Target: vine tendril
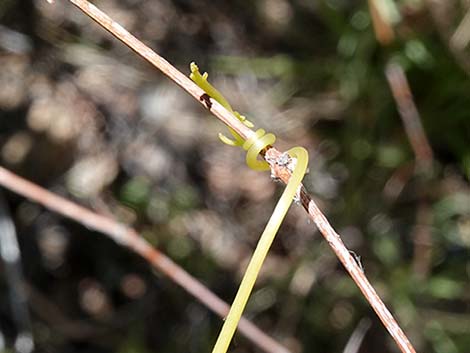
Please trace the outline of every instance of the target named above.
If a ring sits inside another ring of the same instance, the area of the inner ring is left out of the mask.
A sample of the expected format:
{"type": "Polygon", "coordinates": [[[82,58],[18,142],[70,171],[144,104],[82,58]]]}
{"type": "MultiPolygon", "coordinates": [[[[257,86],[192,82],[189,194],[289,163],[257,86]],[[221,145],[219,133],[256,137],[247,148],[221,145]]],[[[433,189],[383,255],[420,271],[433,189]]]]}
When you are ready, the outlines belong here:
{"type": "MultiPolygon", "coordinates": [[[[253,123],[246,119],[246,117],[233,110],[231,106],[224,96],[207,81],[208,75],[206,71],[202,76],[196,63],[192,62],[190,66],[191,73],[189,77],[211,97],[233,114],[245,125],[250,128],[254,127],[253,123]]],[[[244,141],[239,134],[229,127],[229,130],[235,140],[232,140],[220,133],[218,135],[220,140],[224,143],[228,145],[235,146],[239,146],[243,145],[244,141]]]]}
{"type": "Polygon", "coordinates": [[[246,160],[247,165],[252,169],[262,171],[271,169],[267,162],[258,160],[257,157],[262,150],[271,145],[275,142],[276,138],[274,134],[270,133],[266,134],[264,129],[258,129],[252,137],[246,141],[242,145],[243,149],[247,151],[246,160]]]}
{"type": "MultiPolygon", "coordinates": [[[[214,347],[212,353],[226,353],[247,302],[255,283],[261,267],[278,230],[292,202],[297,194],[308,165],[308,151],[301,147],[294,147],[287,152],[289,156],[296,159],[295,166],[289,181],[274,210],[259,240],[240,285],[227,317],[214,347]]],[[[235,140],[231,140],[220,133],[219,137],[224,143],[234,146],[240,146],[247,151],[246,162],[249,167],[255,170],[269,170],[270,166],[267,162],[258,160],[258,154],[276,141],[275,135],[271,133],[266,134],[265,129],[258,129],[252,137],[245,141],[236,132],[229,128],[231,133],[235,140]]],[[[190,66],[191,71],[190,78],[210,96],[231,112],[249,128],[255,126],[243,116],[233,110],[225,97],[207,81],[208,73],[201,75],[196,64],[192,62],[190,66]]],[[[289,163],[295,164],[289,159],[289,163]]]]}

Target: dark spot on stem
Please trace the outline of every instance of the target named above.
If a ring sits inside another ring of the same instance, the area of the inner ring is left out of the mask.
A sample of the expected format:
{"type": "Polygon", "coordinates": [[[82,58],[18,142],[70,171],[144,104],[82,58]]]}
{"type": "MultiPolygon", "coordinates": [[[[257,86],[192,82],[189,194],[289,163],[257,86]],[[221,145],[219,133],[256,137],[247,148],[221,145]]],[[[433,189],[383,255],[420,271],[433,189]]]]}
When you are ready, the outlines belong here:
{"type": "Polygon", "coordinates": [[[206,107],[206,108],[210,110],[212,106],[212,104],[210,100],[210,96],[208,94],[204,93],[204,94],[200,96],[200,101],[204,103],[206,107]]]}

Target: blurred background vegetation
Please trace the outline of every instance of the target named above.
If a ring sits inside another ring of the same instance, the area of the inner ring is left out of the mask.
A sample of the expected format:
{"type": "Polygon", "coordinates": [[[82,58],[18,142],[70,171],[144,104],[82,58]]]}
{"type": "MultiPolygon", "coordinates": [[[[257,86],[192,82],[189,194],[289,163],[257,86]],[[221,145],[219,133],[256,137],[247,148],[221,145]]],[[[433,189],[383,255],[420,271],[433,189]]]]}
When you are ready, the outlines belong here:
{"type": "MultiPolygon", "coordinates": [[[[385,0],[386,9],[378,9],[393,30],[393,41],[375,35],[369,5],[374,2],[342,0],[267,0],[214,2],[205,0],[99,0],[95,4],[184,72],[189,72],[189,62],[196,61],[234,106],[254,123],[278,135],[280,150],[301,144],[310,151],[310,172],[304,182],[350,249],[360,256],[367,275],[420,352],[467,353],[470,346],[470,77],[470,2],[466,0],[385,0]],[[404,68],[434,157],[431,167],[420,171],[384,72],[390,61],[404,68]]],[[[216,134],[227,129],[166,78],[64,0],[51,5],[41,0],[3,0],[0,4],[0,164],[49,189],[105,215],[109,215],[136,228],[147,239],[230,303],[252,251],[282,189],[265,175],[246,168],[242,150],[220,144],[216,134]]],[[[168,279],[151,270],[143,260],[108,239],[5,190],[5,203],[17,230],[28,297],[31,331],[37,352],[104,352],[137,353],[210,352],[222,321],[168,279]]],[[[335,256],[300,207],[293,206],[277,237],[246,311],[246,316],[294,352],[397,352],[397,348],[335,256]]],[[[28,352],[18,341],[19,328],[14,319],[4,265],[0,265],[0,348],[28,352]]],[[[232,346],[231,352],[256,352],[254,345],[238,334],[232,346]]]]}

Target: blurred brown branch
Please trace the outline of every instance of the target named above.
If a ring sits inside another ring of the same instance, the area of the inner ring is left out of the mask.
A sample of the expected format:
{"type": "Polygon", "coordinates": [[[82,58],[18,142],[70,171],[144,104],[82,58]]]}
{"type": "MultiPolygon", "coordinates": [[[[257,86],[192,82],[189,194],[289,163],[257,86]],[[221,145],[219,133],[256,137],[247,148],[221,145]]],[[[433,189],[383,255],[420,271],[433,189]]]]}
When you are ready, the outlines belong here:
{"type": "MultiPolygon", "coordinates": [[[[415,154],[416,163],[418,170],[429,173],[432,167],[433,153],[422,125],[421,119],[417,108],[405,73],[403,67],[397,63],[390,62],[386,65],[385,74],[388,82],[401,118],[403,122],[406,134],[415,154]]],[[[378,42],[382,45],[388,44],[395,39],[393,31],[388,22],[380,13],[374,0],[369,0],[369,10],[373,19],[374,29],[378,42]],[[391,34],[384,37],[384,32],[391,34]],[[375,23],[381,24],[380,26],[375,23]]]]}
{"type": "MultiPolygon", "coordinates": [[[[403,331],[376,292],[374,288],[368,280],[363,271],[344,244],[340,236],[334,229],[302,184],[300,191],[300,199],[302,205],[319,230],[359,288],[386,328],[402,352],[414,353],[415,350],[403,331]]],[[[265,158],[271,165],[272,173],[286,184],[290,178],[291,172],[284,166],[280,166],[271,162],[278,160],[282,154],[274,148],[270,148],[265,154],[265,158]]]]}
{"type": "MultiPolygon", "coordinates": [[[[433,152],[423,127],[420,115],[414,100],[405,71],[400,64],[388,61],[385,70],[385,75],[391,90],[408,139],[412,147],[415,157],[415,170],[422,173],[427,176],[432,175],[433,159],[433,152]]],[[[418,279],[424,280],[427,276],[431,265],[432,249],[432,238],[431,233],[432,213],[422,195],[418,209],[416,223],[412,235],[414,245],[413,264],[413,269],[418,279]]],[[[396,177],[400,175],[405,177],[405,181],[409,180],[410,175],[404,167],[390,179],[384,190],[385,194],[392,198],[396,198],[403,188],[405,183],[400,181],[396,177]]],[[[376,26],[376,22],[385,21],[380,15],[373,0],[369,0],[369,8],[374,20],[374,29],[378,42],[382,45],[389,44],[393,37],[387,42],[381,39],[380,27],[376,26]]]]}
{"type": "MultiPolygon", "coordinates": [[[[98,231],[108,236],[115,241],[141,256],[157,269],[196,298],[202,303],[221,317],[225,317],[229,310],[229,305],[222,300],[182,268],[161,252],[153,247],[133,229],[108,217],[102,216],[46,190],[24,179],[5,169],[0,166],[0,184],[8,189],[26,197],[64,216],[72,219],[91,229],[98,231]]],[[[288,353],[289,351],[271,338],[246,319],[242,318],[239,325],[240,332],[266,352],[288,353]]]]}
{"type": "Polygon", "coordinates": [[[419,114],[415,104],[413,98],[404,70],[399,64],[393,63],[388,63],[385,71],[387,79],[394,97],[399,112],[403,122],[406,133],[414,152],[418,169],[424,171],[429,172],[432,166],[433,153],[423,128],[419,114]]]}
{"type": "MultiPolygon", "coordinates": [[[[425,0],[425,3],[434,22],[437,31],[442,41],[446,44],[456,61],[465,72],[470,76],[470,59],[467,51],[465,50],[468,46],[470,38],[469,32],[470,10],[467,3],[465,14],[461,20],[457,19],[455,15],[452,15],[452,1],[432,0],[425,0]],[[453,29],[455,23],[459,22],[456,30],[453,29]]],[[[465,6],[464,1],[461,5],[465,6]]],[[[460,11],[456,13],[461,13],[460,11]]]]}
{"type": "MultiPolygon", "coordinates": [[[[369,7],[373,25],[375,35],[378,42],[382,45],[387,45],[391,43],[395,38],[393,27],[389,21],[382,16],[378,7],[375,0],[368,0],[369,7]]],[[[384,1],[380,0],[378,1],[384,1]]]]}

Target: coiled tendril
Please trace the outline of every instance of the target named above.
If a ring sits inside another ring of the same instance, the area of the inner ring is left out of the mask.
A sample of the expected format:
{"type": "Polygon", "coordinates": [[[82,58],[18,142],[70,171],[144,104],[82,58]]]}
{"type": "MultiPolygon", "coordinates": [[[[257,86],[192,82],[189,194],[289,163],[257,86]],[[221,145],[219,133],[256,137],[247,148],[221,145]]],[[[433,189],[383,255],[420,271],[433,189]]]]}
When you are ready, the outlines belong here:
{"type": "Polygon", "coordinates": [[[264,129],[258,129],[252,137],[244,142],[242,148],[247,151],[246,160],[247,165],[252,169],[261,171],[270,169],[268,162],[258,160],[257,157],[260,153],[263,150],[274,143],[276,139],[275,135],[271,133],[266,134],[264,129]]]}
{"type": "MultiPolygon", "coordinates": [[[[308,160],[308,153],[303,147],[294,147],[287,152],[289,156],[296,159],[295,167],[289,181],[274,210],[260,238],[241,283],[213,350],[212,353],[226,353],[251,292],[253,288],[262,265],[277,232],[294,198],[298,191],[307,168],[308,160]]],[[[256,170],[270,170],[269,163],[256,159],[260,152],[275,142],[276,136],[270,133],[266,134],[264,129],[258,129],[251,138],[245,141],[236,132],[229,128],[235,140],[231,140],[220,133],[219,137],[224,143],[234,146],[241,146],[247,151],[246,162],[249,167],[256,170]]],[[[207,81],[208,73],[201,75],[196,64],[190,63],[191,73],[190,78],[210,96],[231,112],[248,127],[255,126],[243,116],[233,111],[227,100],[207,81]]]]}

